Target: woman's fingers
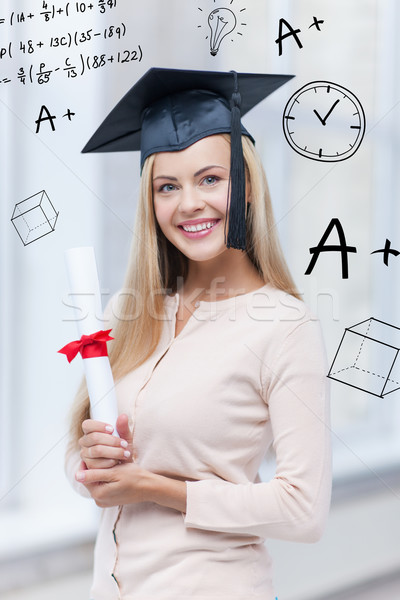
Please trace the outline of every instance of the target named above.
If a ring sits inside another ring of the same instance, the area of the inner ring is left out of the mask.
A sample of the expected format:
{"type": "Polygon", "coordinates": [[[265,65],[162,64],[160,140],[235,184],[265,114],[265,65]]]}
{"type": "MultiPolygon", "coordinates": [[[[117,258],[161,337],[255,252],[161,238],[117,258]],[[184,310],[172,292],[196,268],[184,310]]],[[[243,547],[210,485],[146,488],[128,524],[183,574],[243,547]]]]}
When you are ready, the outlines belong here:
{"type": "Polygon", "coordinates": [[[119,435],[121,439],[121,444],[124,440],[126,443],[126,449],[131,452],[132,457],[134,453],[132,432],[129,426],[129,419],[127,414],[122,414],[118,416],[116,424],[116,428],[119,435]]]}
{"type": "Polygon", "coordinates": [[[132,443],[132,433],[129,426],[129,420],[127,415],[126,414],[122,414],[120,415],[119,415],[116,423],[116,427],[120,438],[125,439],[128,443],[132,443]]]}
{"type": "Polygon", "coordinates": [[[112,469],[90,469],[88,470],[81,470],[76,473],[76,480],[80,482],[85,484],[111,482],[114,476],[112,469]]]}
{"type": "Polygon", "coordinates": [[[106,469],[114,466],[122,462],[132,460],[130,451],[123,447],[119,446],[120,447],[98,445],[88,446],[85,445],[85,440],[83,440],[80,454],[81,458],[87,466],[88,469],[106,469]]]}
{"type": "Polygon", "coordinates": [[[114,431],[114,428],[109,424],[91,419],[88,419],[82,422],[82,429],[84,434],[95,432],[102,432],[110,434],[114,431]]]}
{"type": "Polygon", "coordinates": [[[122,462],[120,460],[108,459],[104,458],[98,459],[94,459],[86,458],[85,461],[85,465],[86,463],[88,469],[108,469],[113,467],[122,462]]]}
{"type": "Polygon", "coordinates": [[[104,469],[112,467],[122,462],[132,461],[133,450],[131,433],[129,429],[127,415],[121,415],[118,419],[118,425],[124,435],[120,437],[111,434],[112,427],[102,422],[89,419],[83,421],[82,428],[84,435],[78,440],[81,447],[80,456],[89,469],[104,469]]]}
{"type": "Polygon", "coordinates": [[[98,445],[111,447],[118,448],[125,448],[129,445],[126,441],[119,438],[115,436],[110,435],[99,432],[93,432],[85,434],[80,438],[79,442],[81,446],[88,447],[98,445]]]}
{"type": "Polygon", "coordinates": [[[97,459],[102,458],[113,459],[118,461],[123,459],[130,458],[131,454],[130,451],[122,447],[117,447],[98,445],[88,446],[82,445],[80,456],[86,463],[86,458],[97,459]]]}

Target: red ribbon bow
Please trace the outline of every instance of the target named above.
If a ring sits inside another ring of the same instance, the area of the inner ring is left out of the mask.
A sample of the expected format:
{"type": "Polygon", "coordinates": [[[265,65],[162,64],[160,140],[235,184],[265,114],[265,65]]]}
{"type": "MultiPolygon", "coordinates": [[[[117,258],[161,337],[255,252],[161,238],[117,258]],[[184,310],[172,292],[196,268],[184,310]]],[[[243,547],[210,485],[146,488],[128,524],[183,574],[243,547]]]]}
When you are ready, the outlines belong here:
{"type": "Polygon", "coordinates": [[[115,338],[109,336],[111,329],[105,331],[101,330],[90,335],[82,335],[80,339],[72,342],[68,344],[58,351],[60,353],[64,353],[67,357],[69,363],[74,359],[79,352],[83,359],[97,357],[109,356],[108,355],[106,342],[115,338]]]}

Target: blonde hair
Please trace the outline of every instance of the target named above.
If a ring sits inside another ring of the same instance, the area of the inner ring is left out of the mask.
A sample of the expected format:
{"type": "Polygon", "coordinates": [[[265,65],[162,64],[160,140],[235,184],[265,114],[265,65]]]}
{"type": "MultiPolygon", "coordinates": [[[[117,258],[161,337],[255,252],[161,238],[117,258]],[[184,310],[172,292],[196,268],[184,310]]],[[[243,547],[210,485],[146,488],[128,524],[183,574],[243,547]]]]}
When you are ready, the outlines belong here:
{"type": "MultiPolygon", "coordinates": [[[[162,233],[155,216],[152,194],[152,173],[155,154],[146,159],[143,169],[129,262],[123,288],[118,295],[117,314],[114,319],[112,333],[115,339],[109,343],[109,355],[115,382],[142,364],[155,350],[162,332],[165,294],[177,292],[178,277],[186,278],[188,270],[188,260],[162,233]]],[[[265,173],[260,159],[251,141],[244,135],[242,141],[244,158],[251,199],[247,206],[246,231],[247,244],[246,252],[263,281],[296,297],[300,298],[284,258],[277,234],[265,173]]],[[[82,381],[73,406],[70,433],[69,451],[75,449],[82,434],[81,423],[89,417],[89,400],[85,381],[82,381]]],[[[230,143],[230,134],[223,134],[224,138],[230,143]]]]}

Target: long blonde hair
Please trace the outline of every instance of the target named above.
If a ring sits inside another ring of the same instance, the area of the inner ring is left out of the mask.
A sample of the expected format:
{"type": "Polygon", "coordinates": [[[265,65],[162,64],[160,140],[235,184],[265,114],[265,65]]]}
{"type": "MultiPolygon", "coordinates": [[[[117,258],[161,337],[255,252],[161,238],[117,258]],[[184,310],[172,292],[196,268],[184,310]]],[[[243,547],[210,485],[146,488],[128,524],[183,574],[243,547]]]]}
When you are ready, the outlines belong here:
{"type": "MultiPolygon", "coordinates": [[[[178,276],[185,280],[188,270],[188,260],[163,234],[155,218],[152,194],[152,173],[155,154],[146,159],[143,169],[129,262],[123,287],[118,296],[118,307],[114,307],[114,317],[112,334],[115,339],[109,343],[109,355],[115,382],[142,364],[155,350],[162,334],[165,294],[177,292],[178,276]]],[[[242,136],[243,152],[251,199],[248,204],[246,223],[247,253],[263,281],[296,297],[300,297],[285,261],[278,238],[265,173],[260,159],[252,143],[246,136],[242,136]]],[[[81,423],[90,416],[88,395],[85,381],[82,381],[73,406],[70,433],[70,450],[75,449],[82,434],[81,423]]],[[[230,134],[223,134],[224,138],[230,143],[230,134]]]]}

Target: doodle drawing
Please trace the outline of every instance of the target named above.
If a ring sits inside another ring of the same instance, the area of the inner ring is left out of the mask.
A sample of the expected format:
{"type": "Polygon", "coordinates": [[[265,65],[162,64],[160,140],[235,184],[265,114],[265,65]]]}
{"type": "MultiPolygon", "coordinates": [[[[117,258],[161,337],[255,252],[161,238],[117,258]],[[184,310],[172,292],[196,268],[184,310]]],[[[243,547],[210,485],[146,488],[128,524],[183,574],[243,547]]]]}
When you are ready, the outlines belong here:
{"type": "Polygon", "coordinates": [[[323,162],[336,162],[348,159],[358,150],[364,136],[366,124],[365,114],[362,105],[352,92],[340,85],[326,81],[314,81],[305,85],[294,93],[288,101],[283,114],[283,128],[286,139],[292,149],[304,157],[323,162]]]}
{"type": "MultiPolygon", "coordinates": [[[[206,36],[210,43],[210,54],[215,57],[220,50],[220,46],[223,40],[236,30],[236,35],[244,35],[239,31],[237,30],[239,25],[246,26],[246,23],[242,22],[239,23],[235,13],[230,8],[220,7],[210,12],[207,18],[207,26],[210,34],[206,36]]],[[[247,8],[243,8],[239,10],[239,13],[244,12],[247,8]]],[[[203,12],[202,8],[198,7],[199,12],[203,12]]],[[[202,24],[197,26],[201,28],[202,24]]],[[[232,4],[233,0],[229,3],[232,4]]]]}
{"type": "Polygon", "coordinates": [[[15,205],[11,220],[20,238],[25,246],[54,231],[58,214],[44,189],[20,202],[15,205]]]}
{"type": "Polygon", "coordinates": [[[381,398],[392,392],[400,389],[400,362],[398,358],[400,347],[400,328],[399,328],[372,317],[349,328],[346,328],[327,377],[381,398]]]}
{"type": "Polygon", "coordinates": [[[236,26],[236,18],[234,13],[230,9],[224,8],[218,8],[211,12],[208,18],[208,23],[211,31],[210,40],[210,52],[212,56],[215,56],[218,52],[221,43],[225,36],[226,36],[234,30],[236,26]]]}

